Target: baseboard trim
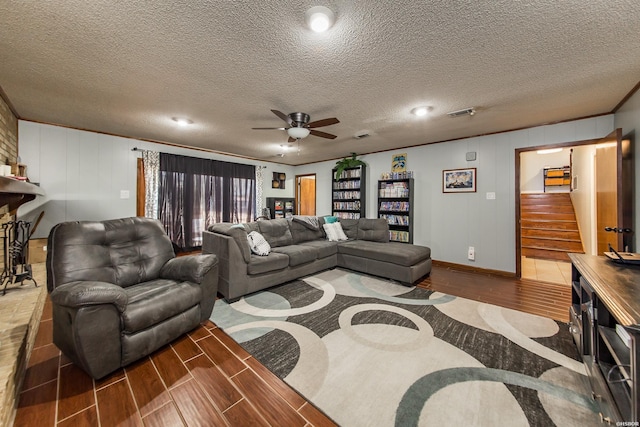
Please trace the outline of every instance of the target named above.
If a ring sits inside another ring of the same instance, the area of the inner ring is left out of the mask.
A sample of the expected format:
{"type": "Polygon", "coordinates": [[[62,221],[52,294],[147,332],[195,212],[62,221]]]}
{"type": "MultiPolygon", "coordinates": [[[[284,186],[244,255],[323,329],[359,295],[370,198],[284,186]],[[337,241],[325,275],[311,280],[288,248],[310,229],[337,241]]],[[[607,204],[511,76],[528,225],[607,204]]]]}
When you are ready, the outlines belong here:
{"type": "Polygon", "coordinates": [[[516,274],[512,272],[503,271],[499,270],[487,269],[466,265],[447,262],[444,261],[432,260],[432,265],[435,266],[456,270],[465,271],[476,273],[483,274],[498,276],[511,278],[515,278],[516,274]]]}

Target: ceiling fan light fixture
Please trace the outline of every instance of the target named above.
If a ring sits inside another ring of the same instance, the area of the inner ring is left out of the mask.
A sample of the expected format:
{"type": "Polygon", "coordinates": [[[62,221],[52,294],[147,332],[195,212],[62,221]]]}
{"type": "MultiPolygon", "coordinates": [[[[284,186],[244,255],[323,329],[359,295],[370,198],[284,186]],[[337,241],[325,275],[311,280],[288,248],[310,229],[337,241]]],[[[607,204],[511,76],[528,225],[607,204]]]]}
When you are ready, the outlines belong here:
{"type": "Polygon", "coordinates": [[[310,132],[310,129],[302,127],[292,127],[287,129],[287,132],[290,137],[297,139],[302,139],[308,136],[310,132]]]}
{"type": "Polygon", "coordinates": [[[335,15],[329,8],[322,6],[316,6],[307,10],[306,17],[307,25],[315,32],[321,33],[329,29],[333,24],[335,19],[335,15]]]}

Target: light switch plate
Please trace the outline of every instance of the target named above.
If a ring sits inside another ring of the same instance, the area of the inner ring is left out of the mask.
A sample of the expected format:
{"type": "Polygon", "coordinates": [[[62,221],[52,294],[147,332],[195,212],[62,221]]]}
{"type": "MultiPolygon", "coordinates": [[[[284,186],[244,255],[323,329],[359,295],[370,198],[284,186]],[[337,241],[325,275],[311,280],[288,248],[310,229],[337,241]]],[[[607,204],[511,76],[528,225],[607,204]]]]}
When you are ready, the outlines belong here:
{"type": "Polygon", "coordinates": [[[123,199],[128,199],[130,198],[130,194],[129,190],[121,190],[120,193],[120,198],[123,199]]]}

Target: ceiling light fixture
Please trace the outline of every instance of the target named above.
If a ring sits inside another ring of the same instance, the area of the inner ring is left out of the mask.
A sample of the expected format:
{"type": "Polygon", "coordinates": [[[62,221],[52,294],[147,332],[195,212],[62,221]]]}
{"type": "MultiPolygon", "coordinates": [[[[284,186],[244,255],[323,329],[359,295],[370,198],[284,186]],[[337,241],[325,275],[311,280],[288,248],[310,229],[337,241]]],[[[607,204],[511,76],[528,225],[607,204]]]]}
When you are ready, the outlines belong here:
{"type": "Polygon", "coordinates": [[[561,148],[552,148],[550,149],[537,150],[537,154],[550,154],[560,152],[564,150],[561,148]]]}
{"type": "Polygon", "coordinates": [[[302,139],[308,136],[310,132],[310,129],[302,127],[292,127],[287,129],[287,132],[290,137],[297,139],[302,139]]]}
{"type": "Polygon", "coordinates": [[[315,32],[321,33],[329,29],[333,25],[335,17],[334,13],[328,8],[323,6],[316,6],[309,9],[306,13],[306,17],[307,25],[315,32]]]}
{"type": "Polygon", "coordinates": [[[174,117],[171,119],[179,125],[179,126],[184,127],[193,124],[193,121],[185,118],[180,118],[174,117]]]}
{"type": "Polygon", "coordinates": [[[418,117],[422,117],[426,116],[429,112],[433,110],[433,107],[421,106],[422,107],[417,107],[411,110],[411,113],[418,117]]]}

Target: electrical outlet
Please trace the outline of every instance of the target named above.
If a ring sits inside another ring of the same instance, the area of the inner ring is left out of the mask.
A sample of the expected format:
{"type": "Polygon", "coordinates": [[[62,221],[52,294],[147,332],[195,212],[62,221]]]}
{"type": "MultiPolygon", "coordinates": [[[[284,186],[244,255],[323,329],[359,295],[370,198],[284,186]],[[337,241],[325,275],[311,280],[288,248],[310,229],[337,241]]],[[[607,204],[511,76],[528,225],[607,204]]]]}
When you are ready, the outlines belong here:
{"type": "Polygon", "coordinates": [[[473,261],[475,260],[475,251],[474,247],[470,246],[468,249],[468,260],[473,261]]]}
{"type": "Polygon", "coordinates": [[[496,195],[495,192],[487,192],[486,195],[486,199],[489,200],[494,200],[496,199],[496,195]]]}

